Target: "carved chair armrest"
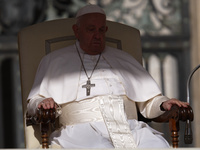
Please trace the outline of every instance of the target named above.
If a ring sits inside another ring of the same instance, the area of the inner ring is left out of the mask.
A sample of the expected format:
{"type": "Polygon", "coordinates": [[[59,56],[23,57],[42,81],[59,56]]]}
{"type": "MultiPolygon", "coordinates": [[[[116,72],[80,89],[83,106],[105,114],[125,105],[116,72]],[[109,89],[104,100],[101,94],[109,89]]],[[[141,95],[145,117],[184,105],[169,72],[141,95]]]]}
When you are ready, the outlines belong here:
{"type": "Polygon", "coordinates": [[[186,123],[186,128],[184,138],[185,143],[187,144],[191,144],[193,139],[192,136],[191,121],[193,121],[194,117],[192,108],[189,105],[187,108],[183,107],[178,107],[177,105],[173,105],[171,109],[172,110],[167,111],[163,114],[155,118],[151,119],[151,121],[158,122],[169,122],[169,128],[172,134],[171,133],[172,140],[172,144],[174,148],[177,148],[178,146],[178,140],[179,134],[178,136],[179,126],[179,121],[187,122],[186,123]]]}
{"type": "Polygon", "coordinates": [[[26,114],[26,124],[27,126],[32,125],[40,125],[40,128],[42,140],[42,148],[49,148],[48,137],[49,128],[50,124],[54,126],[55,125],[56,117],[56,110],[55,108],[51,109],[45,109],[41,108],[40,110],[39,108],[35,116],[31,116],[27,114],[29,113],[26,114]]]}

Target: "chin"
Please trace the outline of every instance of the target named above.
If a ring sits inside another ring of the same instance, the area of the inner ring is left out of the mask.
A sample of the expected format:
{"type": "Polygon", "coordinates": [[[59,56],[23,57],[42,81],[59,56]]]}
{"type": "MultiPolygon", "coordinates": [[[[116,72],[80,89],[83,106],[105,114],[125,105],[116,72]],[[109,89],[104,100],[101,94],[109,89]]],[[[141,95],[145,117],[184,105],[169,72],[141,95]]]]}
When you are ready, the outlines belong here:
{"type": "Polygon", "coordinates": [[[87,52],[89,53],[88,54],[92,55],[96,55],[100,54],[103,50],[91,50],[87,52]]]}
{"type": "Polygon", "coordinates": [[[92,52],[100,53],[103,52],[104,49],[96,49],[92,52]]]}

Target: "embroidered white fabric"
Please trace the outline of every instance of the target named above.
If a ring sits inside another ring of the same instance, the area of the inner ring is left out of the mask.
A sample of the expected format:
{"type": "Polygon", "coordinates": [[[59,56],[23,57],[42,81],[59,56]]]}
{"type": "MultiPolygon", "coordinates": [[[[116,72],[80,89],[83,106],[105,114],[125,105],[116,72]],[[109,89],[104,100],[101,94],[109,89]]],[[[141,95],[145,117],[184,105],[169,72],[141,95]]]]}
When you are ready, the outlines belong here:
{"type": "Polygon", "coordinates": [[[100,104],[100,109],[106,125],[110,136],[112,140],[113,144],[115,148],[135,148],[136,146],[136,144],[132,134],[130,130],[124,110],[123,98],[120,96],[114,96],[108,95],[110,96],[101,96],[97,97],[98,100],[100,104]]]}
{"type": "MultiPolygon", "coordinates": [[[[92,123],[86,120],[86,124],[85,122],[79,118],[79,120],[73,117],[71,119],[72,123],[74,118],[76,122],[77,121],[81,121],[77,124],[70,125],[64,126],[59,130],[52,133],[51,138],[52,144],[56,144],[60,145],[64,148],[121,148],[148,147],[154,148],[159,147],[157,148],[169,147],[167,141],[163,138],[159,132],[155,130],[150,127],[145,123],[134,120],[127,120],[125,113],[124,114],[123,100],[121,96],[114,96],[108,95],[110,96],[103,96],[97,97],[92,100],[96,105],[93,110],[92,108],[88,109],[89,106],[80,110],[75,112],[76,111],[71,111],[72,115],[77,113],[79,114],[83,113],[90,111],[96,112],[101,111],[102,117],[103,117],[104,121],[100,118],[101,119],[93,119],[92,123]],[[97,100],[99,104],[100,110],[97,109],[97,100]]],[[[68,111],[68,115],[70,115],[70,111],[68,111]]],[[[69,107],[73,109],[73,107],[69,107]]]]}

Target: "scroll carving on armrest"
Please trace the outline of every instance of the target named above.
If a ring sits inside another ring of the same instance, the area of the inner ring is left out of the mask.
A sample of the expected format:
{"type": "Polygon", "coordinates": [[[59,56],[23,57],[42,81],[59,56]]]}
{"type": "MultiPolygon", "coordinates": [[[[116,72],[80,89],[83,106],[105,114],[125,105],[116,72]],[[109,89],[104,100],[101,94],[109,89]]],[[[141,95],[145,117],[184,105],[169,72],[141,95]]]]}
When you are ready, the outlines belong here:
{"type": "Polygon", "coordinates": [[[55,108],[51,109],[46,109],[40,108],[42,109],[38,109],[36,115],[34,116],[32,116],[27,113],[26,116],[26,124],[27,126],[32,125],[34,125],[42,123],[54,123],[56,118],[56,110],[55,108]]]}
{"type": "Polygon", "coordinates": [[[151,119],[152,121],[157,122],[161,122],[159,123],[164,122],[169,122],[170,117],[171,118],[178,119],[179,117],[179,107],[177,105],[173,105],[169,111],[167,111],[163,114],[155,118],[151,119]]]}
{"type": "Polygon", "coordinates": [[[173,105],[171,109],[172,110],[167,111],[163,114],[155,118],[151,119],[152,121],[157,122],[168,122],[169,120],[169,118],[173,118],[173,119],[182,121],[184,122],[188,120],[193,121],[193,111],[191,107],[191,106],[186,107],[188,108],[184,107],[178,107],[177,105],[173,105]]]}

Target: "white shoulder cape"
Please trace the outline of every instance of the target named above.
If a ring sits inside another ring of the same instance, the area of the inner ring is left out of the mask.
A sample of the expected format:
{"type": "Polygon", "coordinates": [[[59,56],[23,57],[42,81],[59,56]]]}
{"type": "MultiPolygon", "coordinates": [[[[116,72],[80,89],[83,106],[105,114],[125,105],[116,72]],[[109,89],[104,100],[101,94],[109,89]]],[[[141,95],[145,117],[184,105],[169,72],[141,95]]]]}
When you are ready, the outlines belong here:
{"type": "MultiPolygon", "coordinates": [[[[45,97],[51,97],[59,104],[61,104],[76,100],[77,93],[80,74],[81,68],[81,63],[74,44],[70,46],[61,49],[53,52],[47,55],[42,59],[38,68],[33,86],[29,95],[27,99],[30,99],[37,95],[41,95],[45,97]]],[[[106,47],[102,55],[111,66],[113,70],[117,75],[125,88],[126,94],[130,99],[139,102],[144,102],[161,93],[161,92],[158,86],[151,76],[148,73],[132,56],[121,50],[109,47],[106,47]]]]}

